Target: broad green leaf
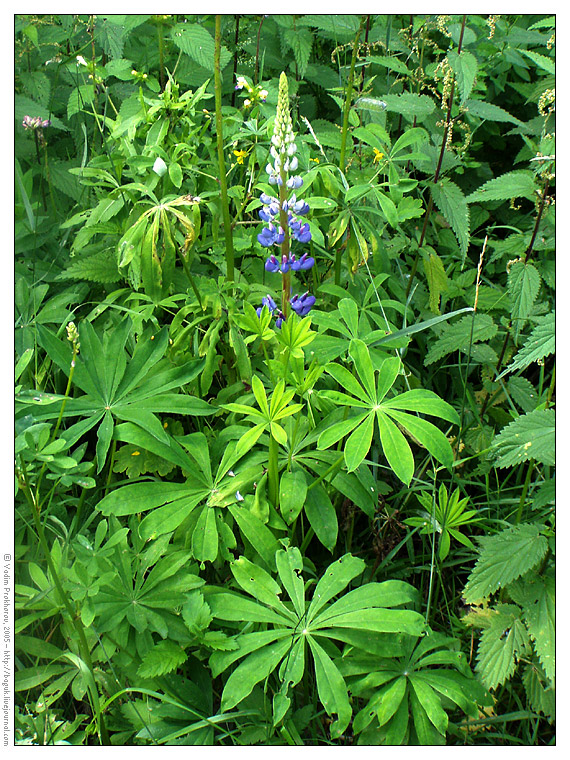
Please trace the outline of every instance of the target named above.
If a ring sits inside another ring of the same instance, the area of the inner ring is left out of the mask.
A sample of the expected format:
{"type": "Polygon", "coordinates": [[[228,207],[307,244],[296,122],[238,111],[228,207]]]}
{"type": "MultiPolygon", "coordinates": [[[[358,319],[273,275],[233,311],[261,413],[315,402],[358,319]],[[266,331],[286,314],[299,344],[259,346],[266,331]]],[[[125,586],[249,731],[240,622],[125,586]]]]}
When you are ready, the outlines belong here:
{"type": "Polygon", "coordinates": [[[285,640],[268,645],[248,656],[232,673],[226,682],[222,695],[221,710],[225,712],[232,709],[251,693],[255,685],[265,678],[274,670],[290,648],[290,640],[285,640]]]}
{"type": "Polygon", "coordinates": [[[511,265],[508,275],[508,287],[511,298],[512,309],[511,310],[511,317],[514,323],[515,333],[518,334],[531,313],[532,309],[540,288],[541,279],[538,271],[532,263],[526,263],[523,261],[517,261],[511,265]]]}
{"type": "Polygon", "coordinates": [[[401,369],[401,360],[397,357],[387,357],[382,363],[379,368],[376,395],[377,403],[380,404],[389,390],[393,385],[401,369]]]}
{"type": "Polygon", "coordinates": [[[448,280],[442,260],[434,253],[429,253],[422,258],[422,262],[428,283],[430,297],[429,301],[430,309],[434,314],[440,314],[440,302],[441,294],[447,290],[448,286],[448,280]]]}
{"type": "Polygon", "coordinates": [[[314,619],[319,610],[334,596],[340,593],[348,584],[352,580],[363,572],[365,568],[364,561],[349,554],[346,554],[328,567],[325,573],[318,582],[313,593],[313,597],[307,613],[307,623],[314,619]]]}
{"type": "Polygon", "coordinates": [[[390,466],[398,478],[404,483],[409,486],[414,473],[414,462],[412,453],[410,447],[405,438],[396,425],[389,419],[387,415],[378,410],[377,413],[377,418],[380,434],[380,439],[383,451],[390,466]]]}
{"type": "Polygon", "coordinates": [[[279,490],[280,488],[280,508],[283,518],[288,525],[292,524],[303,508],[305,502],[307,491],[307,486],[305,476],[303,470],[298,469],[292,472],[286,472],[281,476],[279,490]]]}
{"type": "Polygon", "coordinates": [[[338,523],[336,513],[328,495],[325,490],[320,484],[307,491],[305,506],[305,512],[311,526],[320,542],[331,552],[336,544],[338,532],[338,523]]]}
{"type": "Polygon", "coordinates": [[[230,621],[246,621],[268,623],[272,623],[281,626],[290,626],[291,621],[289,617],[286,618],[276,612],[249,599],[239,594],[225,592],[208,595],[206,600],[214,617],[230,621]]]}
{"type": "Polygon", "coordinates": [[[193,555],[198,561],[203,562],[207,561],[214,562],[218,554],[218,532],[216,522],[216,509],[206,505],[202,510],[198,518],[192,537],[192,551],[193,555]]]}
{"type": "Polygon", "coordinates": [[[112,491],[100,501],[97,507],[104,515],[124,516],[143,512],[176,500],[180,500],[192,495],[186,484],[170,483],[144,482],[125,486],[119,489],[112,491]]]}
{"type": "Polygon", "coordinates": [[[212,654],[209,660],[209,665],[212,671],[213,678],[216,678],[233,663],[250,653],[263,647],[279,639],[288,638],[290,639],[292,634],[290,628],[285,628],[241,634],[235,640],[235,649],[228,651],[217,651],[212,654]]]}
{"type": "Polygon", "coordinates": [[[426,712],[430,720],[440,734],[446,734],[448,723],[448,717],[441,705],[440,697],[434,691],[423,679],[416,679],[413,675],[410,679],[411,686],[426,712]]]}
{"type": "Polygon", "coordinates": [[[337,423],[324,430],[318,438],[317,445],[317,449],[325,449],[331,446],[346,435],[368,416],[369,412],[368,411],[337,423]]]}
{"type": "Polygon", "coordinates": [[[553,578],[548,576],[539,579],[535,582],[526,586],[527,602],[523,609],[523,617],[526,623],[529,634],[534,643],[535,649],[545,673],[552,683],[554,682],[555,674],[555,583],[553,578]]]}
{"type": "Polygon", "coordinates": [[[417,439],[432,455],[432,456],[450,470],[453,465],[453,452],[450,444],[448,440],[441,430],[431,423],[419,417],[394,410],[389,412],[392,419],[396,421],[417,439]]]}
{"type": "MultiPolygon", "coordinates": [[[[171,39],[180,50],[191,58],[200,66],[210,74],[213,74],[214,50],[214,40],[205,27],[196,23],[182,23],[174,26],[170,33],[171,39]]],[[[230,52],[222,44],[220,54],[220,67],[222,71],[232,56],[230,52]]]]}
{"type": "Polygon", "coordinates": [[[490,315],[477,312],[474,316],[469,315],[464,317],[451,325],[447,325],[428,351],[424,360],[426,366],[457,350],[467,352],[472,338],[472,342],[485,341],[494,337],[498,329],[490,315]]]}
{"type": "Polygon", "coordinates": [[[515,605],[499,604],[494,611],[490,627],[483,630],[479,643],[477,655],[477,669],[485,686],[489,689],[493,689],[505,682],[514,672],[517,660],[525,653],[528,645],[528,636],[525,626],[519,617],[520,609],[515,605]]]}
{"type": "Polygon", "coordinates": [[[334,625],[334,616],[348,612],[354,612],[366,608],[399,606],[417,601],[417,590],[404,581],[389,580],[381,583],[368,583],[347,593],[324,610],[313,620],[311,627],[327,625],[334,625]]]}
{"type": "Polygon", "coordinates": [[[299,550],[297,547],[291,547],[287,551],[279,550],[276,554],[276,565],[279,576],[292,602],[299,619],[304,615],[305,609],[305,600],[304,585],[302,575],[303,563],[303,559],[299,550]]]}
{"type": "Polygon", "coordinates": [[[384,402],[381,407],[391,409],[398,409],[408,411],[414,411],[439,417],[459,426],[460,421],[459,416],[453,407],[431,391],[423,389],[412,389],[384,402]]]}
{"type": "Polygon", "coordinates": [[[467,99],[464,103],[469,114],[476,116],[485,120],[500,122],[508,122],[516,124],[520,126],[522,123],[519,119],[513,116],[505,110],[494,104],[479,100],[467,99]]]}
{"type": "Polygon", "coordinates": [[[509,172],[487,182],[467,197],[467,203],[503,200],[509,200],[512,198],[526,198],[530,200],[534,199],[536,194],[537,188],[535,176],[530,170],[517,170],[509,172]]]}
{"type": "Polygon", "coordinates": [[[154,540],[159,536],[174,531],[188,516],[193,510],[205,497],[204,493],[200,492],[196,494],[189,493],[186,497],[175,499],[166,504],[155,509],[141,521],[138,529],[140,537],[144,540],[154,540]]]}
{"type": "Polygon", "coordinates": [[[324,650],[310,635],[308,641],[314,660],[317,689],[320,701],[329,716],[336,714],[337,718],[330,726],[331,738],[336,739],[346,730],[352,715],[352,710],[348,699],[346,683],[338,670],[324,650]]]}
{"type": "Polygon", "coordinates": [[[528,460],[533,459],[545,465],[555,465],[555,412],[551,409],[538,409],[521,416],[509,423],[493,441],[493,452],[496,457],[495,466],[499,468],[514,466],[528,460]]]}
{"type": "Polygon", "coordinates": [[[353,431],[346,442],[344,451],[345,461],[348,472],[352,472],[358,468],[366,456],[370,449],[374,430],[374,413],[370,412],[363,422],[353,431]]]}
{"type": "Polygon", "coordinates": [[[546,553],[548,546],[547,539],[541,535],[539,526],[535,524],[520,524],[506,529],[496,535],[479,538],[481,548],[479,558],[471,573],[463,594],[467,603],[474,604],[486,599],[499,588],[504,586],[523,575],[539,563],[546,553]]]}
{"type": "Polygon", "coordinates": [[[235,579],[241,588],[260,602],[274,609],[286,617],[290,617],[292,621],[296,622],[296,616],[285,607],[279,596],[282,592],[280,587],[266,571],[243,556],[241,556],[230,564],[230,569],[235,579]]]}
{"type": "Polygon", "coordinates": [[[353,362],[358,375],[369,398],[374,401],[376,397],[375,393],[374,370],[368,348],[362,340],[358,339],[351,339],[349,346],[349,354],[353,362]]]}
{"type": "Polygon", "coordinates": [[[552,312],[537,320],[537,325],[515,357],[514,361],[499,375],[498,379],[511,372],[528,367],[531,363],[536,362],[554,353],[555,349],[555,314],[552,312]]]}
{"type": "Polygon", "coordinates": [[[259,519],[248,510],[241,507],[236,504],[231,504],[228,508],[246,539],[250,542],[254,549],[259,555],[269,569],[275,570],[275,553],[280,546],[270,529],[265,526],[259,519]]]}
{"type": "Polygon", "coordinates": [[[426,95],[419,95],[414,93],[406,92],[401,94],[392,94],[380,95],[380,97],[385,104],[387,111],[401,114],[411,122],[417,123],[422,121],[434,111],[435,107],[435,103],[433,99],[426,95]]]}
{"type": "Polygon", "coordinates": [[[137,673],[141,678],[154,678],[171,672],[175,670],[187,660],[188,656],[181,646],[172,641],[166,640],[160,641],[144,654],[142,661],[138,668],[137,673]]]}
{"type": "Polygon", "coordinates": [[[457,239],[461,253],[465,256],[469,245],[470,223],[469,209],[463,191],[454,183],[446,177],[431,186],[432,195],[435,203],[451,227],[457,239]]]}
{"type": "Polygon", "coordinates": [[[399,708],[406,694],[407,684],[407,680],[404,676],[396,679],[382,689],[381,693],[382,695],[377,711],[378,723],[382,726],[390,720],[399,708]]]}
{"type": "Polygon", "coordinates": [[[522,53],[532,60],[537,66],[550,74],[555,75],[555,61],[551,58],[533,51],[520,48],[517,48],[518,52],[522,53]]]}
{"type": "Polygon", "coordinates": [[[448,60],[455,74],[461,97],[460,102],[462,105],[471,93],[476,78],[478,67],[478,63],[476,58],[470,51],[462,51],[460,54],[455,51],[448,51],[448,60]]]}

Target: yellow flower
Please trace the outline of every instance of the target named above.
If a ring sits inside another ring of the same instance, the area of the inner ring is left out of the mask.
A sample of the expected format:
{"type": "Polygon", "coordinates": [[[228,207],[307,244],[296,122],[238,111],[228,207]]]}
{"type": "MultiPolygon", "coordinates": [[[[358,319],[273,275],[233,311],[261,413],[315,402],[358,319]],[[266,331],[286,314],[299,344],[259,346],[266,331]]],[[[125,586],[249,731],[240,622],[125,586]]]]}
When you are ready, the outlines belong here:
{"type": "Polygon", "coordinates": [[[314,162],[318,164],[320,163],[319,159],[317,158],[310,158],[309,160],[314,162]]]}
{"type": "Polygon", "coordinates": [[[244,162],[244,158],[248,155],[247,151],[239,150],[234,150],[233,153],[237,158],[237,163],[239,164],[243,164],[244,162]]]}
{"type": "Polygon", "coordinates": [[[384,154],[376,148],[373,148],[374,156],[374,160],[373,158],[374,163],[379,163],[379,162],[383,157],[384,159],[384,154]]]}

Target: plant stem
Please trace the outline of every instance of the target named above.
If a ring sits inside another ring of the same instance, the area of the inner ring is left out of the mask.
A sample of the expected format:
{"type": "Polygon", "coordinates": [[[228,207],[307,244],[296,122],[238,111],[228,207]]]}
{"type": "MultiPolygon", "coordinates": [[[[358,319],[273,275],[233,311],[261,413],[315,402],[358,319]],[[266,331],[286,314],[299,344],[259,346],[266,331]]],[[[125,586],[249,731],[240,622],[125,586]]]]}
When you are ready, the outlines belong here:
{"type": "Polygon", "coordinates": [[[538,229],[544,208],[549,186],[549,179],[547,176],[541,199],[540,205],[532,235],[529,245],[525,252],[523,259],[525,263],[532,258],[534,244],[537,235],[538,229]]]}
{"type": "Polygon", "coordinates": [[[164,43],[163,26],[160,19],[157,25],[158,42],[159,64],[159,78],[160,86],[161,90],[164,90],[165,83],[164,70],[164,43]]]}
{"type": "Polygon", "coordinates": [[[277,509],[279,504],[279,481],[278,458],[278,444],[272,434],[270,434],[268,469],[268,492],[269,498],[274,507],[277,509]]]}
{"type": "Polygon", "coordinates": [[[515,525],[518,525],[520,523],[524,506],[526,499],[527,494],[530,483],[531,476],[534,468],[535,460],[530,460],[525,480],[523,487],[515,520],[515,525]]]}
{"type": "Polygon", "coordinates": [[[358,41],[364,25],[364,18],[362,18],[353,45],[351,64],[347,86],[343,115],[343,121],[341,137],[341,145],[339,167],[344,174],[345,168],[345,161],[346,147],[348,127],[349,113],[351,105],[352,92],[354,80],[354,73],[358,50],[358,41]]]}
{"type": "Polygon", "coordinates": [[[234,253],[232,232],[230,219],[223,145],[223,126],[221,108],[221,75],[220,64],[221,42],[221,15],[217,14],[215,18],[214,78],[215,82],[215,112],[217,147],[222,211],[226,249],[226,279],[229,283],[234,281],[234,253]]]}
{"type": "MultiPolygon", "coordinates": [[[[235,82],[237,73],[238,55],[239,29],[239,23],[240,15],[236,13],[235,17],[236,21],[234,45],[235,47],[233,59],[233,77],[235,82]]],[[[233,108],[235,105],[236,89],[232,93],[231,104],[233,108]]]]}

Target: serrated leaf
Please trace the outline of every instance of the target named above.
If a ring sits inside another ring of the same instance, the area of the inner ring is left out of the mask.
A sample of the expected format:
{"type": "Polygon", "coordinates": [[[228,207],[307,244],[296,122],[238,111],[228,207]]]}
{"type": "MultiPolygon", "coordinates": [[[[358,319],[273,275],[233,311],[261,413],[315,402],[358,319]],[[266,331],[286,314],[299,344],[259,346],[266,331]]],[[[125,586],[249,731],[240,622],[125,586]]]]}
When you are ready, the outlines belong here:
{"type": "Polygon", "coordinates": [[[465,257],[469,243],[470,224],[469,211],[466,199],[461,189],[446,177],[433,185],[431,189],[433,198],[435,203],[451,227],[457,239],[461,252],[465,257]]]}
{"type": "Polygon", "coordinates": [[[529,663],[524,670],[522,678],[530,707],[536,712],[540,712],[545,715],[551,725],[554,721],[555,717],[555,692],[536,663],[529,663]]]}
{"type": "Polygon", "coordinates": [[[284,38],[293,50],[299,78],[303,78],[308,64],[311,52],[313,37],[312,33],[306,28],[302,29],[288,29],[283,32],[284,38]]]}
{"type": "Polygon", "coordinates": [[[555,465],[555,412],[551,409],[537,409],[517,418],[507,425],[495,439],[493,443],[493,448],[496,459],[495,466],[500,468],[514,466],[524,461],[531,459],[546,465],[555,465]]]}
{"type": "Polygon", "coordinates": [[[519,119],[513,116],[505,110],[494,104],[479,100],[467,99],[464,104],[467,108],[469,114],[479,117],[485,120],[500,122],[508,122],[516,124],[520,126],[522,123],[519,119]]]}
{"type": "Polygon", "coordinates": [[[443,263],[437,254],[430,252],[427,256],[422,258],[422,262],[428,283],[429,291],[429,304],[431,311],[436,314],[440,314],[440,301],[441,293],[448,289],[448,280],[443,263]]]}
{"type": "Polygon", "coordinates": [[[507,383],[507,389],[511,396],[514,402],[526,412],[531,412],[536,408],[538,401],[538,395],[536,389],[529,380],[521,376],[510,377],[507,383]]]}
{"type": "Polygon", "coordinates": [[[540,534],[540,528],[535,524],[519,524],[505,530],[498,534],[479,539],[481,545],[480,556],[468,579],[463,595],[468,604],[474,604],[486,599],[499,588],[504,586],[522,576],[540,562],[548,548],[547,539],[540,534]]]}
{"type": "Polygon", "coordinates": [[[535,52],[535,51],[517,48],[518,52],[525,55],[533,61],[537,66],[550,74],[555,75],[555,61],[551,58],[535,52]]]}
{"type": "Polygon", "coordinates": [[[136,673],[143,678],[154,678],[171,672],[177,668],[186,661],[187,655],[181,647],[173,642],[168,640],[164,640],[159,642],[143,656],[141,664],[136,673]]]}
{"type": "Polygon", "coordinates": [[[554,353],[555,349],[555,315],[554,311],[537,320],[537,325],[517,354],[514,360],[501,374],[498,379],[511,372],[528,367],[531,363],[536,362],[554,353]]]}
{"type": "Polygon", "coordinates": [[[435,110],[435,101],[427,95],[422,95],[406,92],[401,94],[392,94],[380,95],[380,97],[386,105],[386,110],[401,114],[410,121],[417,123],[421,122],[435,110]]]}
{"type": "Polygon", "coordinates": [[[512,306],[511,315],[515,328],[515,335],[519,333],[531,312],[540,288],[541,277],[538,271],[532,263],[526,263],[523,261],[517,261],[510,266],[508,277],[508,287],[511,298],[511,302],[512,306]]]}
{"type": "Polygon", "coordinates": [[[527,170],[512,171],[490,180],[467,197],[467,203],[503,200],[509,200],[513,198],[526,198],[530,200],[534,199],[537,189],[535,175],[531,172],[527,170]]]}
{"type": "Polygon", "coordinates": [[[487,688],[492,689],[505,682],[514,672],[518,656],[525,651],[528,645],[528,637],[526,629],[519,616],[520,610],[516,605],[498,605],[492,618],[491,626],[483,631],[478,645],[477,662],[476,670],[480,673],[483,682],[487,688]]]}
{"type": "Polygon", "coordinates": [[[534,647],[545,673],[552,683],[554,683],[555,673],[555,580],[551,577],[547,576],[538,579],[534,582],[525,586],[526,603],[523,609],[523,617],[526,623],[529,634],[534,643],[534,647]]]}
{"type": "Polygon", "coordinates": [[[108,249],[104,249],[86,258],[78,258],[72,259],[71,263],[60,273],[58,279],[88,280],[93,282],[106,283],[118,282],[121,278],[113,251],[108,249]]]}
{"type": "Polygon", "coordinates": [[[457,350],[468,352],[471,338],[471,327],[474,319],[472,343],[493,338],[497,332],[497,326],[488,314],[477,313],[473,316],[466,316],[451,325],[446,325],[441,335],[430,348],[426,355],[424,362],[426,366],[440,359],[457,350]]]}
{"type": "Polygon", "coordinates": [[[455,51],[448,52],[448,60],[455,74],[461,97],[460,103],[463,104],[471,93],[477,73],[478,65],[477,60],[473,54],[468,51],[463,51],[459,54],[455,51]]]}
{"type": "MultiPolygon", "coordinates": [[[[178,48],[206,70],[213,73],[214,49],[214,40],[208,31],[202,25],[191,23],[185,23],[174,26],[170,35],[172,40],[178,48]]],[[[222,71],[232,57],[230,53],[222,44],[220,54],[220,68],[222,71]]]]}

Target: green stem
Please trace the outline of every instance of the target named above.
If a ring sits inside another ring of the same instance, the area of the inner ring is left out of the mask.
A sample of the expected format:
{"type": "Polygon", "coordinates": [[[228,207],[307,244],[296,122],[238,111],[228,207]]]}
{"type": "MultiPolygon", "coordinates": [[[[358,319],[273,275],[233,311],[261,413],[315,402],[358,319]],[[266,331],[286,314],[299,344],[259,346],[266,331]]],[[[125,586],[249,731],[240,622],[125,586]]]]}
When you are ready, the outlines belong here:
{"type": "MultiPolygon", "coordinates": [[[[52,559],[47,542],[38,507],[29,488],[25,463],[21,455],[20,460],[23,476],[23,489],[32,513],[38,538],[61,603],[65,608],[75,629],[78,636],[80,650],[82,659],[94,678],[93,665],[90,651],[83,626],[76,614],[69,600],[69,595],[66,594],[52,559]]],[[[110,742],[103,715],[98,704],[93,707],[98,713],[100,733],[102,743],[108,746],[110,742]]]]}
{"type": "Polygon", "coordinates": [[[345,172],[345,162],[346,146],[348,129],[349,111],[350,111],[355,68],[358,52],[358,41],[366,19],[362,18],[353,45],[351,64],[348,81],[344,106],[342,131],[341,136],[341,143],[340,160],[339,165],[341,172],[345,172]]]}
{"type": "Polygon", "coordinates": [[[521,521],[523,510],[525,504],[532,473],[534,468],[535,460],[530,460],[525,480],[523,487],[515,520],[515,525],[518,525],[521,521]]]}
{"type": "Polygon", "coordinates": [[[224,154],[223,149],[223,128],[221,108],[221,75],[220,64],[221,42],[221,15],[217,14],[215,18],[215,39],[214,62],[215,100],[215,108],[216,130],[220,190],[226,249],[226,279],[229,283],[234,281],[234,253],[232,231],[230,219],[224,154]]]}
{"type": "Polygon", "coordinates": [[[159,66],[159,76],[160,86],[161,90],[164,90],[165,83],[164,70],[164,43],[163,26],[160,20],[157,26],[158,40],[159,66]]]}
{"type": "Polygon", "coordinates": [[[278,458],[278,444],[272,434],[270,435],[269,450],[268,473],[268,495],[271,502],[277,510],[279,503],[279,481],[278,458]]]}

